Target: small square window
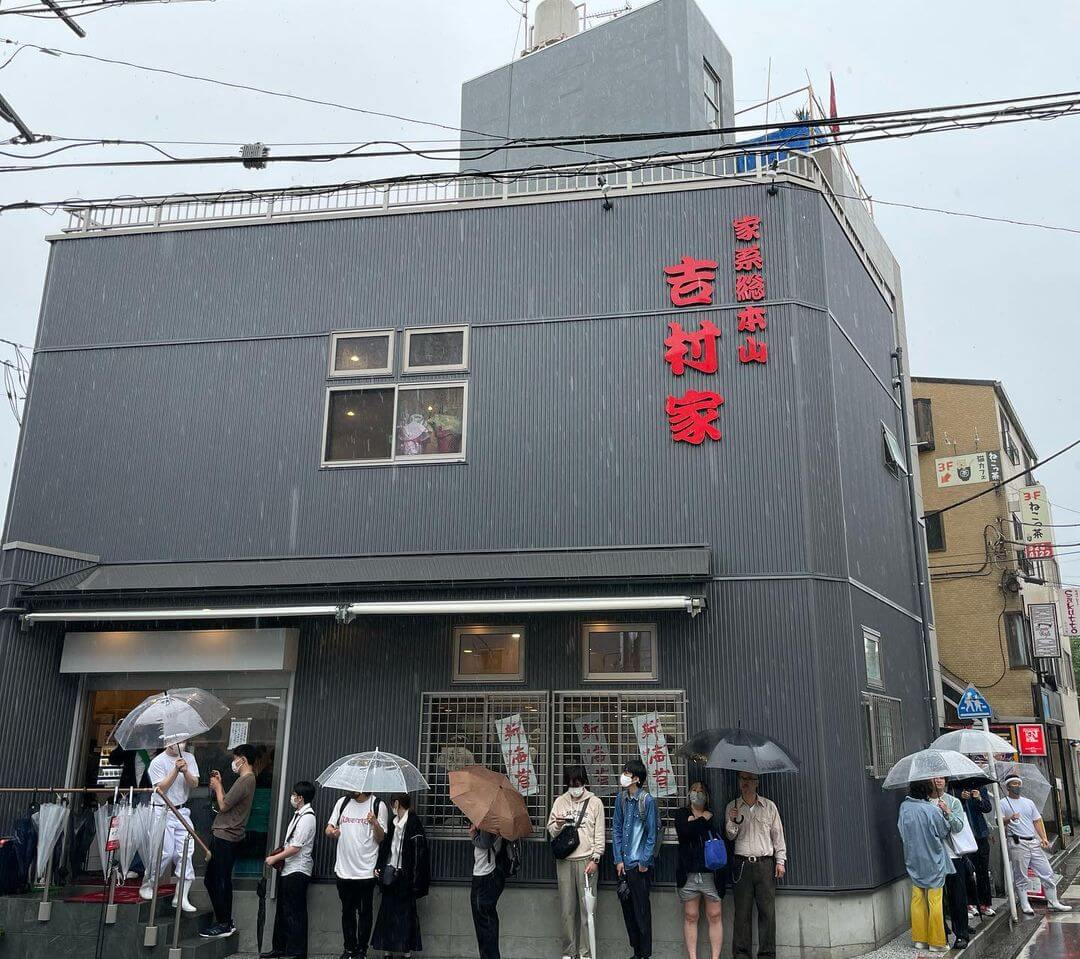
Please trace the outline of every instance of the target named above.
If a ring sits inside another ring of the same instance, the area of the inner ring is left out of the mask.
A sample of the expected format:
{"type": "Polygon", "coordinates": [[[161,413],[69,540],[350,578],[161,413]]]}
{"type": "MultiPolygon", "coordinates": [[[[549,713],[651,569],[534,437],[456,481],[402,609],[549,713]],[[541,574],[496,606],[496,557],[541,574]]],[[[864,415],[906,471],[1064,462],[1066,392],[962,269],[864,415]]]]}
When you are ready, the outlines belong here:
{"type": "Polygon", "coordinates": [[[925,523],[927,547],[928,552],[937,552],[946,550],[944,518],[939,512],[925,514],[925,523]]]}
{"type": "Polygon", "coordinates": [[[455,682],[524,682],[524,628],[517,626],[472,626],[454,628],[454,664],[453,677],[455,682]]]}
{"type": "Polygon", "coordinates": [[[1007,644],[1010,667],[1015,669],[1030,668],[1032,659],[1029,640],[1027,619],[1023,612],[1009,611],[1004,614],[1004,624],[1007,640],[1007,644]]]}
{"type": "Polygon", "coordinates": [[[465,384],[455,385],[415,387],[400,387],[398,392],[396,442],[395,448],[396,460],[407,462],[428,461],[434,459],[460,459],[464,452],[465,384]]]}
{"type": "Polygon", "coordinates": [[[393,372],[393,330],[366,332],[334,333],[331,337],[331,360],[330,377],[392,374],[393,372]]]}
{"type": "Polygon", "coordinates": [[[389,386],[348,389],[330,388],[327,398],[324,463],[353,463],[390,462],[392,453],[395,395],[395,387],[389,386]]]}
{"type": "Polygon", "coordinates": [[[583,671],[585,680],[598,681],[655,681],[657,677],[656,654],[656,630],[653,624],[590,624],[583,627],[583,671]]]}
{"type": "Polygon", "coordinates": [[[884,688],[880,655],[880,633],[864,626],[863,631],[867,684],[873,687],[884,688]]]}
{"type": "Polygon", "coordinates": [[[410,329],[405,331],[405,355],[403,371],[408,373],[462,371],[468,368],[468,327],[440,327],[410,329]]]}
{"type": "Polygon", "coordinates": [[[917,447],[922,451],[933,451],[935,447],[932,407],[931,399],[927,398],[917,398],[912,401],[915,425],[917,447]]]}
{"type": "Polygon", "coordinates": [[[892,471],[907,474],[907,459],[896,436],[883,422],[882,429],[885,463],[892,471]]]}

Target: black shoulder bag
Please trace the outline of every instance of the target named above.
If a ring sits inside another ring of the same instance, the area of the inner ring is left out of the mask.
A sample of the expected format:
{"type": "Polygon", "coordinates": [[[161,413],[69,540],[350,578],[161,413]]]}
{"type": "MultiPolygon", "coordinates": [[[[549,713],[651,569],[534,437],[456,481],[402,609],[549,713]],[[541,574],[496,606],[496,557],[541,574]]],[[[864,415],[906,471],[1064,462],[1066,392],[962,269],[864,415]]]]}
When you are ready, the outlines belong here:
{"type": "Polygon", "coordinates": [[[568,823],[554,836],[550,838],[550,845],[554,857],[559,860],[563,860],[569,857],[578,847],[580,843],[579,831],[588,808],[589,800],[585,800],[580,811],[575,824],[568,823]]]}

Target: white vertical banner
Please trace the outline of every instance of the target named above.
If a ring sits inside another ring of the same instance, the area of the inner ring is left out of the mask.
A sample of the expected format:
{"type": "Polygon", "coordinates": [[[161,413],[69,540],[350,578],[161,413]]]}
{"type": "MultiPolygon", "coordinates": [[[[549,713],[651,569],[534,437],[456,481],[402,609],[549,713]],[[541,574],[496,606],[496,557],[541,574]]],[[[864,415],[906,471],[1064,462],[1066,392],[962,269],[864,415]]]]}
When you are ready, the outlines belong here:
{"type": "Polygon", "coordinates": [[[588,773],[591,790],[598,795],[607,795],[611,793],[615,785],[616,778],[610,748],[606,737],[603,732],[601,713],[582,714],[575,720],[575,724],[583,763],[588,773]]]}
{"type": "Polygon", "coordinates": [[[653,795],[659,799],[677,794],[677,785],[665,736],[657,712],[651,712],[632,717],[640,754],[647,771],[649,788],[653,795]]]}
{"type": "Polygon", "coordinates": [[[530,754],[529,745],[520,714],[513,714],[494,721],[496,733],[500,743],[507,775],[522,796],[530,796],[539,793],[539,784],[530,754]]]}
{"type": "Polygon", "coordinates": [[[1040,485],[1022,487],[1019,494],[1020,515],[1024,531],[1025,555],[1030,559],[1040,560],[1054,558],[1053,542],[1053,530],[1050,512],[1050,506],[1047,500],[1045,488],[1040,485]]]}
{"type": "Polygon", "coordinates": [[[1067,637],[1080,637],[1080,589],[1074,588],[1067,588],[1062,590],[1063,596],[1063,615],[1062,619],[1063,635],[1067,637]]]}
{"type": "Polygon", "coordinates": [[[1061,654],[1061,644],[1057,625],[1056,607],[1052,602],[1043,604],[1032,604],[1028,606],[1028,615],[1031,627],[1034,656],[1038,658],[1059,658],[1061,654]]]}

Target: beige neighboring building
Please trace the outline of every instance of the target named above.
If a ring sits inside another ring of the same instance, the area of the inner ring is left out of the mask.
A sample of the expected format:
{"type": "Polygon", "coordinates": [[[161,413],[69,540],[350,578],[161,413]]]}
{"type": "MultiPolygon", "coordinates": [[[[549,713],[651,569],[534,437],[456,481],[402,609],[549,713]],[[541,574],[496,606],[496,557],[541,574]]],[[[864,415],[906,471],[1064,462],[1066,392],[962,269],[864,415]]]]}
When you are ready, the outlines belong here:
{"type": "MultiPolygon", "coordinates": [[[[1062,627],[1060,577],[1056,559],[1031,560],[1025,557],[1024,534],[1021,489],[1039,483],[1030,471],[1038,457],[1000,381],[912,377],[912,392],[940,670],[946,725],[957,725],[956,704],[969,683],[978,688],[992,705],[997,732],[1018,743],[1018,724],[1043,725],[1047,757],[1024,757],[1040,766],[1055,786],[1055,809],[1046,809],[1047,825],[1071,824],[1078,809],[1080,715],[1068,639],[1063,639],[1059,658],[1034,659],[1029,608],[1034,604],[1054,604],[1062,627]],[[1004,481],[1002,486],[955,509],[945,509],[1004,481]]],[[[1047,491],[1052,522],[1068,522],[1053,519],[1053,491],[1047,491]]]]}

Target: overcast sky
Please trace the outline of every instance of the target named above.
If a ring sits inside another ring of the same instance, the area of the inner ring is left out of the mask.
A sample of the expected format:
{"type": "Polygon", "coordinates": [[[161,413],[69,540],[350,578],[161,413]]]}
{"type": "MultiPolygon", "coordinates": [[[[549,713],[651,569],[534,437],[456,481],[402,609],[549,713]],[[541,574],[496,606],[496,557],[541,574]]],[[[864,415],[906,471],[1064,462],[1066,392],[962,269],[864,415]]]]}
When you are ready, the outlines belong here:
{"type": "MultiPolygon", "coordinates": [[[[82,18],[89,37],[82,41],[57,21],[0,15],[0,36],[246,83],[452,125],[458,124],[460,83],[507,61],[522,43],[514,0],[205,0],[125,7],[82,18]]],[[[833,70],[841,114],[1080,90],[1080,5],[1073,0],[1046,0],[1036,5],[994,0],[977,5],[911,1],[903,5],[775,0],[769,5],[698,0],[734,57],[736,109],[763,100],[770,63],[773,94],[806,84],[807,72],[823,95],[833,70]]],[[[1080,364],[1080,335],[1076,332],[1079,235],[878,206],[876,221],[902,267],[913,374],[1001,379],[1040,455],[1045,455],[1080,437],[1074,376],[1080,364]]],[[[69,137],[247,142],[348,141],[452,137],[448,131],[140,72],[134,69],[26,51],[0,73],[0,89],[35,132],[69,137]]],[[[957,132],[852,148],[853,161],[868,190],[878,198],[1079,228],[1080,200],[1074,169],[1080,150],[1080,117],[973,132],[957,132]]],[[[357,160],[328,165],[281,165],[262,171],[183,167],[0,174],[0,202],[329,182],[433,167],[428,164],[357,160]]],[[[48,248],[42,237],[59,229],[64,217],[32,212],[0,215],[0,335],[25,344],[34,340],[48,248]]],[[[1080,491],[1080,448],[1041,471],[1060,523],[1079,521],[1080,491]]],[[[0,486],[6,496],[18,429],[6,411],[0,419],[0,486]]],[[[69,150],[55,159],[136,158],[146,151],[115,148],[69,150]]],[[[1063,560],[1064,579],[1080,584],[1080,551],[1063,560]]],[[[233,152],[230,147],[176,147],[177,151],[233,152]]],[[[1080,542],[1080,531],[1063,530],[1059,542],[1080,542]]],[[[0,43],[0,65],[17,48],[0,43]]],[[[0,0],[0,12],[29,1],[0,0]]],[[[953,437],[965,450],[972,438],[953,437]]]]}

